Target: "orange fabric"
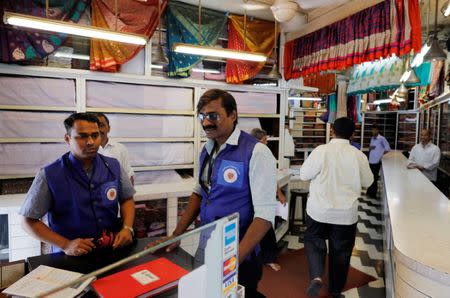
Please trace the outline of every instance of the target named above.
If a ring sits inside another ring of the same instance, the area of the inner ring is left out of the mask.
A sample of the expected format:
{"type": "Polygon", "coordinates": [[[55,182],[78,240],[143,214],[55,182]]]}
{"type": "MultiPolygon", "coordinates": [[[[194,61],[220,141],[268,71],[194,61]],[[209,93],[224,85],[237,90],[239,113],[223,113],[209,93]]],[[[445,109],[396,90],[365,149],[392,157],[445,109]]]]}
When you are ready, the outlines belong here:
{"type": "Polygon", "coordinates": [[[305,86],[314,87],[318,88],[319,89],[318,93],[321,94],[329,94],[335,92],[336,88],[335,87],[336,78],[336,74],[332,73],[324,74],[317,73],[313,73],[303,77],[304,81],[303,81],[305,86]]]}
{"type": "MultiPolygon", "coordinates": [[[[133,0],[118,0],[118,10],[117,31],[139,34],[149,37],[153,34],[158,24],[158,4],[157,0],[145,2],[133,0]]],[[[122,64],[133,58],[144,46],[140,46],[104,40],[91,39],[90,69],[113,72],[117,72],[122,64]]],[[[114,11],[115,4],[115,0],[92,0],[92,25],[103,28],[116,29],[116,19],[114,11]]],[[[163,11],[167,4],[167,0],[163,0],[161,7],[163,11]]]]}
{"type": "MultiPolygon", "coordinates": [[[[228,48],[233,50],[254,52],[261,53],[269,57],[272,53],[274,45],[274,23],[260,20],[251,20],[247,19],[246,32],[244,34],[244,17],[231,15],[229,18],[228,27],[228,48]],[[246,33],[245,43],[244,42],[244,36],[246,33]]],[[[239,84],[253,77],[260,72],[266,62],[253,62],[228,59],[226,67],[226,79],[227,83],[232,83],[239,84]]]]}
{"type": "Polygon", "coordinates": [[[411,28],[411,33],[412,47],[416,53],[419,53],[422,47],[422,40],[421,21],[421,17],[419,4],[417,0],[408,0],[408,4],[410,20],[411,28]]]}

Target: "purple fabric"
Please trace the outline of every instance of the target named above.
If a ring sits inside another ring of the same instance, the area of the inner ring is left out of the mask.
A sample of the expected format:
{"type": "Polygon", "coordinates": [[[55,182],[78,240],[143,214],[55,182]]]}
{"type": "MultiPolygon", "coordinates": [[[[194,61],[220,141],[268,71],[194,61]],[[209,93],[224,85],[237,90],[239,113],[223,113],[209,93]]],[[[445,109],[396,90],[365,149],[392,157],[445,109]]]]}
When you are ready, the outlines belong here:
{"type": "MultiPolygon", "coordinates": [[[[0,56],[1,62],[6,63],[18,62],[36,59],[42,59],[53,52],[65,42],[67,36],[63,34],[49,34],[31,30],[24,30],[8,25],[4,25],[0,27],[0,56]]],[[[90,0],[74,0],[68,1],[54,0],[49,2],[48,18],[51,19],[78,22],[81,16],[89,5],[90,0]]],[[[7,11],[46,18],[45,1],[19,0],[2,0],[0,3],[0,15],[2,20],[4,11],[7,11]]]]}

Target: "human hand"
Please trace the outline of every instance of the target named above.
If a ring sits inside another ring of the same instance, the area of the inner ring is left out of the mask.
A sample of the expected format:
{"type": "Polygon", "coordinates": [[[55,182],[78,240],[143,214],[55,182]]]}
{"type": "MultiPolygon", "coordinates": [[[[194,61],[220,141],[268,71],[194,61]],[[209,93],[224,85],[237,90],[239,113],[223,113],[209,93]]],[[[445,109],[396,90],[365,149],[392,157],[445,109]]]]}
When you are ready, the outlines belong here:
{"type": "Polygon", "coordinates": [[[416,164],[414,163],[410,163],[407,165],[407,169],[412,169],[416,168],[416,164]]]}
{"type": "MultiPolygon", "coordinates": [[[[146,245],[145,249],[148,249],[155,246],[167,241],[175,237],[173,234],[172,236],[168,236],[162,237],[146,245]]],[[[179,246],[180,242],[181,241],[177,241],[177,242],[171,244],[167,246],[165,250],[166,252],[170,252],[179,246]]]]}
{"type": "Polygon", "coordinates": [[[280,195],[279,193],[278,199],[281,204],[286,205],[286,199],[285,195],[281,193],[280,195]]]}
{"type": "Polygon", "coordinates": [[[65,254],[71,256],[78,256],[86,254],[92,251],[95,247],[95,245],[93,241],[95,239],[91,238],[84,239],[80,238],[79,238],[72,240],[68,241],[66,245],[62,248],[65,254]]]}
{"type": "Polygon", "coordinates": [[[113,245],[112,244],[113,249],[119,248],[126,245],[130,244],[132,241],[132,234],[130,230],[125,228],[124,228],[116,234],[115,237],[113,245]]]}

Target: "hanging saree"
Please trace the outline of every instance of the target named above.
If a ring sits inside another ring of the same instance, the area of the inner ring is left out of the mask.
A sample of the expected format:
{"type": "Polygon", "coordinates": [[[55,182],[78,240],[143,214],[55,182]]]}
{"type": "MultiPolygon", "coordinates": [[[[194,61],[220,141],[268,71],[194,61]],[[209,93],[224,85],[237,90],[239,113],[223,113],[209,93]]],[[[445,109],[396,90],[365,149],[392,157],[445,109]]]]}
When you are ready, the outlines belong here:
{"type": "MultiPolygon", "coordinates": [[[[18,62],[44,58],[60,47],[67,39],[67,35],[63,34],[50,34],[39,31],[23,30],[18,27],[13,27],[8,25],[0,26],[0,52],[1,62],[6,63],[18,62]]],[[[49,0],[48,18],[56,20],[67,21],[77,23],[88,6],[90,1],[88,0],[49,0]]],[[[2,0],[0,3],[0,15],[7,11],[46,18],[46,14],[45,1],[15,0],[2,0]]]]}
{"type": "Polygon", "coordinates": [[[187,4],[182,2],[170,1],[168,5],[167,14],[167,25],[168,57],[169,61],[168,72],[169,77],[189,77],[189,70],[201,60],[200,56],[172,52],[173,44],[178,43],[184,43],[209,46],[215,46],[220,36],[223,32],[227,20],[226,13],[202,8],[201,15],[201,27],[198,23],[198,7],[187,4]]]}
{"type": "MultiPolygon", "coordinates": [[[[152,36],[159,22],[158,15],[158,0],[146,1],[140,1],[118,0],[118,14],[116,22],[115,9],[115,1],[111,0],[93,0],[92,5],[92,25],[99,27],[118,31],[143,35],[148,37],[152,36]]],[[[106,40],[91,39],[90,56],[90,69],[111,72],[117,72],[122,64],[132,59],[144,46],[134,45],[106,40]]],[[[164,11],[167,4],[167,0],[162,0],[161,11],[164,11]]]]}
{"type": "MultiPolygon", "coordinates": [[[[234,50],[261,53],[269,57],[272,53],[274,46],[275,39],[274,34],[274,23],[261,20],[251,20],[247,19],[246,24],[246,28],[244,28],[244,16],[231,15],[229,18],[228,29],[228,48],[234,50]]],[[[239,84],[253,77],[260,72],[266,62],[253,62],[229,59],[228,58],[226,68],[226,75],[227,83],[239,84]]]]}

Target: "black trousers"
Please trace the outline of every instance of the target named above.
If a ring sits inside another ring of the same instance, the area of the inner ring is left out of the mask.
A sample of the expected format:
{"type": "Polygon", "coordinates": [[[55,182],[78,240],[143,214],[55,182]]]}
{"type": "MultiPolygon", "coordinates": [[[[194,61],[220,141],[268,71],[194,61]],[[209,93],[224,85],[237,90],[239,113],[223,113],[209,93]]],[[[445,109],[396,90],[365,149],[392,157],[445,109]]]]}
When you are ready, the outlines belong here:
{"type": "Polygon", "coordinates": [[[259,255],[260,255],[262,262],[262,264],[267,264],[276,262],[275,261],[277,252],[276,237],[274,229],[271,227],[265,235],[260,242],[260,244],[261,250],[259,255]]]}
{"type": "Polygon", "coordinates": [[[378,186],[379,174],[381,166],[381,162],[380,162],[376,164],[369,164],[374,177],[374,181],[373,182],[367,190],[367,194],[369,197],[376,198],[378,191],[378,186]]]}
{"type": "Polygon", "coordinates": [[[248,260],[243,261],[239,266],[238,271],[238,283],[245,287],[245,298],[253,298],[266,297],[257,291],[258,284],[262,276],[262,264],[260,256],[256,256],[248,260]]]}
{"type": "Polygon", "coordinates": [[[304,238],[307,256],[310,279],[324,276],[323,275],[327,250],[325,239],[329,239],[329,292],[333,294],[340,294],[345,285],[349,268],[351,255],[355,241],[356,229],[356,223],[351,225],[337,225],[318,222],[306,215],[306,223],[307,227],[304,238]]]}

